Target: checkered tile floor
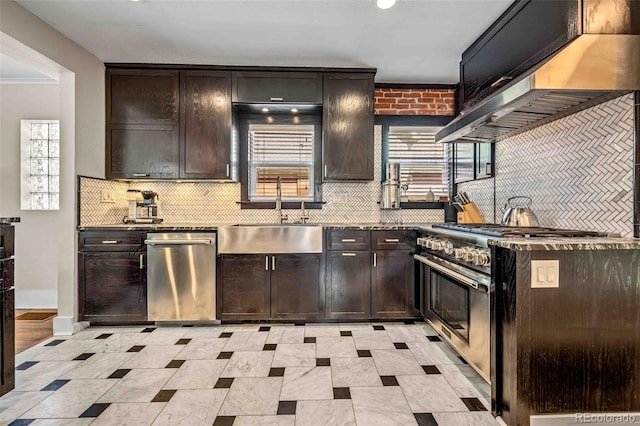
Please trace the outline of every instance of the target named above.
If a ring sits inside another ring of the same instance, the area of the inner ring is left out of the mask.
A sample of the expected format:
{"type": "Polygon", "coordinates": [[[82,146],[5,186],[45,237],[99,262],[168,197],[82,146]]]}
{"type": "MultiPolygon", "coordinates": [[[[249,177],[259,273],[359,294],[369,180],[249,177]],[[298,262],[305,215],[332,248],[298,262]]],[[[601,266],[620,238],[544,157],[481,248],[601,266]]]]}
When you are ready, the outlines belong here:
{"type": "Polygon", "coordinates": [[[445,344],[428,325],[395,323],[373,324],[252,325],[197,327],[93,327],[67,338],[55,338],[17,355],[16,389],[0,399],[0,424],[27,425],[284,425],[498,425],[488,411],[490,390],[488,385],[445,344]]]}

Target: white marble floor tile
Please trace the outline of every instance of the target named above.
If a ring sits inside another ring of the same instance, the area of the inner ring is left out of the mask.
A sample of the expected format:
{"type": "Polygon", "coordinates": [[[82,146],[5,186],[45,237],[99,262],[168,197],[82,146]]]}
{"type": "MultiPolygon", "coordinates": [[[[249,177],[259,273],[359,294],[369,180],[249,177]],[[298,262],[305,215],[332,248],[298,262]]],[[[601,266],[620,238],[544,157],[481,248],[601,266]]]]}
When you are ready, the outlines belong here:
{"type": "Polygon", "coordinates": [[[495,426],[499,424],[489,412],[457,412],[455,413],[433,413],[433,415],[439,425],[454,426],[467,426],[471,425],[476,426],[495,426]]]}
{"type": "Polygon", "coordinates": [[[224,347],[224,351],[261,351],[264,345],[268,334],[267,332],[239,330],[238,331],[234,331],[231,337],[224,340],[228,340],[227,344],[224,347]]]}
{"type": "Polygon", "coordinates": [[[421,365],[430,365],[453,364],[463,364],[458,358],[452,359],[446,355],[438,344],[430,342],[425,342],[423,343],[406,343],[410,350],[421,365]]]}
{"type": "Polygon", "coordinates": [[[233,426],[294,426],[295,422],[296,416],[290,415],[277,415],[273,416],[240,416],[235,419],[233,426]]]}
{"type": "Polygon", "coordinates": [[[101,396],[115,385],[115,380],[81,380],[69,382],[33,408],[25,413],[22,417],[35,419],[40,418],[77,418],[101,396]]]}
{"type": "Polygon", "coordinates": [[[312,366],[316,365],[316,344],[278,344],[275,353],[272,365],[272,367],[289,367],[312,366]]]}
{"type": "Polygon", "coordinates": [[[16,370],[15,379],[15,391],[38,391],[46,386],[63,374],[75,367],[79,365],[79,361],[43,361],[36,364],[26,370],[16,370]]]}
{"type": "Polygon", "coordinates": [[[211,339],[218,338],[220,334],[224,331],[225,327],[223,326],[208,326],[204,327],[189,327],[187,332],[182,336],[183,338],[200,339],[200,338],[207,339],[211,339]]]}
{"type": "Polygon", "coordinates": [[[356,357],[358,356],[354,342],[352,337],[316,337],[316,349],[318,358],[351,357],[356,357]]]}
{"type": "Polygon", "coordinates": [[[222,377],[267,377],[274,357],[274,351],[242,351],[238,352],[234,352],[231,358],[225,368],[222,377]]]}
{"type": "Polygon", "coordinates": [[[138,345],[173,345],[187,333],[188,328],[176,327],[163,327],[161,328],[156,328],[152,333],[140,333],[146,336],[136,344],[138,345]]]}
{"type": "Polygon", "coordinates": [[[423,375],[398,376],[396,377],[401,388],[413,412],[425,413],[444,412],[468,411],[465,405],[460,398],[441,375],[435,374],[423,375]]]}
{"type": "Polygon", "coordinates": [[[160,414],[153,423],[154,426],[209,426],[213,424],[217,414],[228,392],[228,389],[201,389],[199,390],[178,390],[167,404],[160,414]]]}
{"type": "Polygon", "coordinates": [[[103,353],[108,353],[127,352],[132,346],[139,345],[139,342],[145,338],[145,333],[114,333],[114,334],[105,339],[100,339],[98,344],[92,348],[92,352],[103,353]]]}
{"type": "Polygon", "coordinates": [[[372,330],[372,324],[370,323],[339,323],[339,327],[341,331],[367,330],[372,330]]]}
{"type": "Polygon", "coordinates": [[[382,331],[376,331],[369,328],[364,330],[358,329],[352,331],[352,333],[356,348],[359,350],[384,349],[396,349],[388,334],[382,331]]]}
{"type": "Polygon", "coordinates": [[[39,354],[41,354],[50,348],[43,345],[46,341],[27,349],[21,352],[15,356],[15,362],[16,366],[22,364],[23,362],[30,361],[34,360],[39,354]]]}
{"type": "Polygon", "coordinates": [[[406,343],[413,342],[428,342],[426,335],[420,327],[415,325],[389,325],[385,324],[385,329],[387,333],[393,342],[402,342],[406,343]]]}
{"type": "Polygon", "coordinates": [[[53,394],[53,392],[20,392],[14,390],[0,398],[0,424],[5,425],[10,423],[32,408],[46,398],[53,394]]]}
{"type": "Polygon", "coordinates": [[[372,350],[371,353],[378,371],[380,375],[384,376],[391,375],[424,374],[424,371],[413,355],[410,350],[372,350]]]}
{"type": "Polygon", "coordinates": [[[175,373],[176,369],[158,369],[154,370],[144,369],[137,369],[131,371],[121,379],[107,392],[97,402],[106,403],[136,403],[138,402],[143,403],[150,402],[175,373]]]}
{"type": "Polygon", "coordinates": [[[428,324],[426,323],[422,323],[424,324],[419,324],[415,325],[417,326],[423,331],[426,336],[437,336],[438,334],[434,328],[428,324]]]}
{"type": "Polygon", "coordinates": [[[194,360],[198,359],[201,360],[215,360],[227,343],[227,339],[215,338],[195,338],[186,345],[182,346],[184,348],[176,355],[175,359],[194,360]]]}
{"type": "Polygon", "coordinates": [[[272,326],[269,332],[267,338],[266,343],[272,343],[279,344],[283,343],[292,344],[302,344],[304,340],[305,327],[297,326],[272,326]]]}
{"type": "Polygon", "coordinates": [[[270,377],[266,378],[238,378],[234,380],[223,404],[218,414],[220,416],[263,415],[275,415],[277,411],[281,387],[282,387],[282,377],[270,377]]]}
{"type": "Polygon", "coordinates": [[[331,367],[292,367],[285,370],[280,399],[285,401],[296,400],[306,400],[329,399],[333,399],[333,390],[331,374],[331,367]]]}
{"type": "Polygon", "coordinates": [[[221,376],[224,369],[229,360],[188,360],[178,369],[173,376],[164,386],[165,389],[211,389],[221,376]]]}
{"type": "Polygon", "coordinates": [[[417,423],[406,400],[400,388],[396,386],[390,386],[388,387],[357,387],[350,389],[354,410],[356,420],[358,425],[385,426],[401,426],[416,425],[417,423]]]}
{"type": "Polygon", "coordinates": [[[91,424],[95,419],[91,418],[67,419],[39,419],[30,424],[32,426],[87,426],[91,424]]]}
{"type": "Polygon", "coordinates": [[[446,365],[437,365],[437,367],[440,371],[442,375],[448,383],[454,390],[459,397],[479,397],[484,396],[469,379],[465,376],[461,370],[461,368],[467,367],[468,369],[472,369],[467,365],[457,365],[450,364],[446,365]]]}
{"type": "Polygon", "coordinates": [[[356,424],[352,402],[349,400],[318,400],[316,401],[298,401],[296,412],[296,425],[307,426],[355,426],[356,424]]]}
{"type": "Polygon", "coordinates": [[[225,325],[225,332],[247,331],[258,331],[259,327],[263,325],[260,324],[228,324],[230,325],[225,325]]]}
{"type": "Polygon", "coordinates": [[[142,426],[151,425],[161,411],[165,407],[166,403],[116,403],[109,406],[91,425],[94,426],[142,426]]]}
{"type": "Polygon", "coordinates": [[[61,379],[95,379],[106,378],[123,364],[133,357],[135,353],[128,353],[96,353],[87,360],[80,362],[78,366],[58,377],[61,379]]]}
{"type": "Polygon", "coordinates": [[[310,326],[303,327],[305,331],[305,337],[340,337],[340,327],[337,325],[319,325],[315,326],[309,325],[310,326]]]}
{"type": "Polygon", "coordinates": [[[96,346],[100,341],[96,340],[91,340],[68,340],[56,346],[51,347],[47,350],[41,353],[32,360],[37,361],[54,361],[72,360],[82,353],[92,352],[92,348],[96,346]]]}
{"type": "Polygon", "coordinates": [[[333,387],[376,386],[383,386],[374,362],[372,358],[367,357],[361,358],[331,358],[331,367],[333,387]]]}
{"type": "Polygon", "coordinates": [[[444,364],[465,364],[460,358],[457,352],[453,349],[451,347],[448,343],[444,342],[434,342],[434,345],[446,356],[449,361],[444,364]]]}
{"type": "Polygon", "coordinates": [[[123,364],[121,368],[128,369],[163,369],[170,361],[174,359],[179,352],[184,349],[184,345],[153,345],[151,346],[147,346],[135,354],[130,360],[123,364]]]}

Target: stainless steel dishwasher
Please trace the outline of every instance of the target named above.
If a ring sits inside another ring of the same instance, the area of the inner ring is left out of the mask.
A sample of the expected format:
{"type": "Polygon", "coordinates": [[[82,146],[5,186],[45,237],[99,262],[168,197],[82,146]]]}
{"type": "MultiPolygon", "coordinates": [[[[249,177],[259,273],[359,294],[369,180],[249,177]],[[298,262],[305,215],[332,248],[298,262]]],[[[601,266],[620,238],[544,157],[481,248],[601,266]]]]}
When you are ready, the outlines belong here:
{"type": "Polygon", "coordinates": [[[148,233],[145,242],[147,246],[147,283],[148,317],[149,321],[211,321],[216,319],[216,233],[148,233]]]}

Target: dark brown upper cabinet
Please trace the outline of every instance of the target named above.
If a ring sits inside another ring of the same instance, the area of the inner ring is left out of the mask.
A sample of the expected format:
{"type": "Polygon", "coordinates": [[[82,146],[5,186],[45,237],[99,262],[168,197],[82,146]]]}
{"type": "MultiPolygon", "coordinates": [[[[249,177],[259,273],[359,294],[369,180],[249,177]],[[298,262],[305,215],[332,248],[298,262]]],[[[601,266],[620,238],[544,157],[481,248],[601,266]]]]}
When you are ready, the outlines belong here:
{"type": "Polygon", "coordinates": [[[233,94],[232,101],[238,103],[269,103],[278,102],[296,104],[322,104],[322,74],[311,72],[247,72],[233,72],[233,94]]]}
{"type": "Polygon", "coordinates": [[[232,117],[230,96],[231,92],[231,76],[229,72],[207,71],[185,71],[180,73],[180,86],[182,98],[181,109],[180,177],[192,179],[225,179],[231,177],[231,129],[232,117]]]}
{"type": "Polygon", "coordinates": [[[323,180],[372,180],[374,175],[373,165],[374,153],[374,73],[324,73],[323,102],[323,180]]]}

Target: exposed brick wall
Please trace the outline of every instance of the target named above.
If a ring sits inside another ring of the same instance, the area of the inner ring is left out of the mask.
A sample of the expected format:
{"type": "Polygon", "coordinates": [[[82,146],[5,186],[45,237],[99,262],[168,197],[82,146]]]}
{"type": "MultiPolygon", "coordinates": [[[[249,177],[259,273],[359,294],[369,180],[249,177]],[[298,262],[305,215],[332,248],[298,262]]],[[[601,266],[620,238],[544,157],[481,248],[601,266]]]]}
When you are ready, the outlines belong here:
{"type": "Polygon", "coordinates": [[[454,115],[455,95],[455,91],[448,89],[419,89],[397,88],[375,88],[375,115],[437,115],[450,116],[454,115]]]}

